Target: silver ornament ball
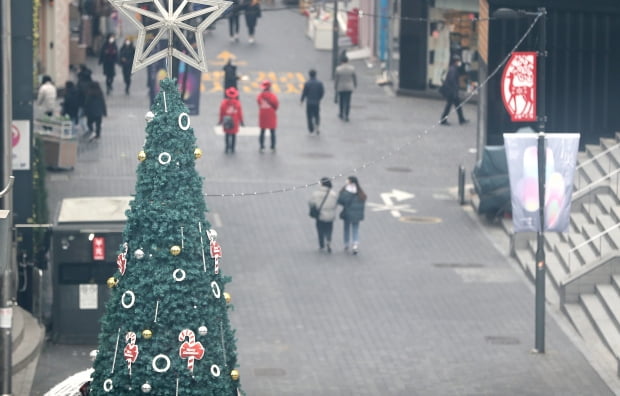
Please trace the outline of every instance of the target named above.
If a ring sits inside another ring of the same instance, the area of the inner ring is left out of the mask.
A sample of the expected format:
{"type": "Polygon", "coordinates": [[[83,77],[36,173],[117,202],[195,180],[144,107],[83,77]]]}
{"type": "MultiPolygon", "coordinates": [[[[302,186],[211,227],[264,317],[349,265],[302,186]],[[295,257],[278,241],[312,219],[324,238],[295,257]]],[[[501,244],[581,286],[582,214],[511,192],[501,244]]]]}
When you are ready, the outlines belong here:
{"type": "Polygon", "coordinates": [[[150,111],[148,111],[145,116],[145,120],[150,123],[154,118],[154,113],[150,111]]]}
{"type": "Polygon", "coordinates": [[[198,333],[203,336],[207,334],[208,330],[206,326],[200,326],[198,329],[198,333]]]}
{"type": "Polygon", "coordinates": [[[141,260],[143,259],[145,255],[143,250],[141,249],[136,249],[134,253],[134,257],[139,260],[141,260]]]}
{"type": "Polygon", "coordinates": [[[148,383],[146,383],[141,386],[142,393],[150,393],[152,389],[152,386],[148,383]]]}

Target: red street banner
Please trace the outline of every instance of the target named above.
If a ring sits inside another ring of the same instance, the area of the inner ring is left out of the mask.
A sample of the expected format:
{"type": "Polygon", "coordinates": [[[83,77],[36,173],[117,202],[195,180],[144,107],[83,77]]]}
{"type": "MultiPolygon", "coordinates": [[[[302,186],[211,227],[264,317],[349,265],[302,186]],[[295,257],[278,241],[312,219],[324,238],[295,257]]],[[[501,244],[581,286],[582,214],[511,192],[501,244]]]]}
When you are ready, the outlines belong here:
{"type": "Polygon", "coordinates": [[[514,52],[505,67],[503,73],[501,81],[501,94],[505,109],[510,115],[512,122],[529,122],[537,120],[536,104],[537,102],[537,83],[536,79],[537,73],[537,52],[514,52]]]}

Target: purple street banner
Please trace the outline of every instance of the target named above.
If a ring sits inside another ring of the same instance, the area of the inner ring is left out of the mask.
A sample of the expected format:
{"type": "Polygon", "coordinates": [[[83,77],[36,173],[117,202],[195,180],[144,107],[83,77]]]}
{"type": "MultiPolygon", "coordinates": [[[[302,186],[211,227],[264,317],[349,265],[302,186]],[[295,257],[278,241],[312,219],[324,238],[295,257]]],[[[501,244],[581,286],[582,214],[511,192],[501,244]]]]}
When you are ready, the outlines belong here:
{"type": "MultiPolygon", "coordinates": [[[[538,133],[503,133],[508,166],[511,192],[512,216],[514,232],[541,231],[539,211],[538,166],[538,133]]],[[[567,232],[570,221],[570,212],[574,175],[576,164],[580,133],[548,133],[544,135],[546,157],[545,172],[545,191],[544,210],[545,222],[543,231],[567,232]]]]}

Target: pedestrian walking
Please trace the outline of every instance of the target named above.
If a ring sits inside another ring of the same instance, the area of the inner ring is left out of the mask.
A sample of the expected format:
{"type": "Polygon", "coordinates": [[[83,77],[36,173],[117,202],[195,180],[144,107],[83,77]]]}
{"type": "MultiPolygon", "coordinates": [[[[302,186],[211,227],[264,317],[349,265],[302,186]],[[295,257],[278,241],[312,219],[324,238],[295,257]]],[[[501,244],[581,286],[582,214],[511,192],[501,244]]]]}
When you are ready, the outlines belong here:
{"type": "Polygon", "coordinates": [[[459,78],[461,71],[462,62],[459,56],[455,55],[452,59],[446,78],[439,91],[446,100],[446,103],[439,122],[443,125],[449,125],[447,118],[448,115],[452,106],[456,108],[459,124],[463,124],[469,121],[464,117],[459,96],[459,78]]]}
{"type": "Polygon", "coordinates": [[[87,125],[89,137],[89,140],[99,139],[101,133],[102,117],[107,116],[107,111],[105,99],[101,87],[99,83],[95,81],[91,81],[88,86],[88,87],[85,99],[84,111],[87,119],[87,125]]]}
{"type": "Polygon", "coordinates": [[[111,33],[107,35],[106,43],[102,47],[99,60],[99,64],[103,65],[103,72],[106,77],[106,94],[109,95],[113,88],[113,83],[115,75],[115,67],[118,61],[118,49],[116,45],[114,35],[111,33]]]}
{"type": "Polygon", "coordinates": [[[320,185],[318,189],[313,192],[309,201],[312,215],[312,208],[316,208],[314,212],[316,214],[315,221],[316,229],[318,234],[319,250],[322,251],[326,248],[327,253],[332,253],[331,243],[333,227],[333,223],[336,217],[337,202],[338,196],[332,189],[332,184],[330,178],[324,177],[320,179],[320,185]]]}
{"type": "Polygon", "coordinates": [[[255,41],[255,31],[258,20],[262,14],[259,0],[245,0],[248,2],[243,6],[244,11],[246,24],[248,31],[249,38],[248,41],[252,45],[255,41]]]}
{"type": "Polygon", "coordinates": [[[79,93],[77,87],[73,81],[67,81],[65,85],[64,93],[64,97],[62,105],[62,109],[61,113],[63,116],[67,116],[71,119],[73,124],[76,125],[78,124],[79,101],[79,93]]]}
{"type": "Polygon", "coordinates": [[[345,251],[351,250],[354,255],[358,253],[359,245],[359,224],[364,218],[365,201],[367,197],[360,185],[356,176],[349,176],[344,187],[340,191],[337,201],[343,208],[339,216],[344,221],[344,247],[345,251]]]}
{"type": "Polygon", "coordinates": [[[337,94],[336,99],[339,105],[339,119],[349,122],[349,116],[352,92],[357,86],[357,80],[354,65],[349,64],[347,54],[343,54],[340,59],[341,61],[340,65],[336,68],[334,77],[335,89],[337,94]]]}
{"type": "Polygon", "coordinates": [[[277,117],[276,113],[279,103],[277,96],[271,91],[271,82],[267,80],[262,82],[261,87],[263,91],[257,96],[257,101],[259,109],[259,119],[260,137],[259,135],[260,152],[264,153],[264,138],[266,129],[270,129],[271,145],[270,147],[273,153],[276,149],[276,137],[277,117]]]}
{"type": "Polygon", "coordinates": [[[228,9],[229,34],[231,42],[237,42],[239,39],[239,33],[240,25],[239,23],[241,7],[240,0],[231,0],[232,3],[228,9]]]}
{"type": "Polygon", "coordinates": [[[119,55],[119,62],[121,66],[125,85],[125,92],[128,96],[131,84],[131,74],[135,53],[135,47],[130,38],[126,38],[120,50],[119,55]]]}
{"type": "Polygon", "coordinates": [[[89,85],[92,80],[92,72],[85,64],[81,64],[78,71],[77,76],[78,103],[79,108],[78,113],[78,122],[81,126],[82,130],[86,130],[87,127],[84,121],[85,114],[84,111],[85,100],[89,85]]]}
{"type": "Polygon", "coordinates": [[[242,108],[239,100],[238,99],[238,90],[234,87],[229,87],[226,91],[226,98],[222,100],[220,107],[218,124],[222,126],[225,137],[225,153],[235,154],[236,136],[239,130],[239,125],[244,125],[242,108]]]}
{"type": "Polygon", "coordinates": [[[305,82],[302,93],[301,100],[302,105],[305,99],[306,101],[306,113],[308,129],[309,133],[317,132],[317,136],[320,132],[319,128],[320,122],[320,102],[324,95],[324,87],[322,82],[317,79],[316,74],[317,76],[316,70],[312,69],[309,72],[309,80],[305,82]]]}
{"type": "Polygon", "coordinates": [[[57,90],[53,83],[52,78],[48,75],[44,75],[42,78],[42,83],[38,90],[37,97],[37,105],[43,114],[52,117],[56,108],[57,90]]]}
{"type": "Polygon", "coordinates": [[[226,90],[231,87],[237,88],[237,84],[239,77],[237,74],[237,66],[233,64],[232,58],[229,58],[227,62],[223,67],[224,75],[224,97],[226,97],[226,90]]]}

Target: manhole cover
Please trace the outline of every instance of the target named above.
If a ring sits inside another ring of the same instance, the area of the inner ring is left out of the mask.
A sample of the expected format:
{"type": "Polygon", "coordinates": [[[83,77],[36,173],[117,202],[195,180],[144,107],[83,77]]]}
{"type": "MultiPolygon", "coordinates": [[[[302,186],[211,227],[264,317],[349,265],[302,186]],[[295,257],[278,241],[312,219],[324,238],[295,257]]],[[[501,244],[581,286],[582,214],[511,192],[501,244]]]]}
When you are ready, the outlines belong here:
{"type": "Polygon", "coordinates": [[[407,216],[401,216],[400,218],[399,216],[399,221],[409,223],[417,223],[430,224],[439,223],[442,221],[440,218],[432,217],[407,216]]]}
{"type": "Polygon", "coordinates": [[[257,376],[272,377],[281,376],[285,376],[286,374],[285,370],[280,368],[255,368],[254,371],[254,375],[257,376]]]}
{"type": "Polygon", "coordinates": [[[439,268],[480,268],[484,267],[484,265],[479,263],[433,263],[433,266],[439,268]]]}
{"type": "Polygon", "coordinates": [[[305,153],[301,154],[305,157],[312,158],[332,158],[333,156],[334,155],[327,153],[311,152],[309,153],[305,153]]]}
{"type": "Polygon", "coordinates": [[[491,344],[496,345],[515,345],[520,344],[520,342],[518,338],[509,336],[485,336],[485,341],[486,341],[491,344]]]}
{"type": "Polygon", "coordinates": [[[403,173],[412,172],[412,169],[407,167],[400,167],[397,166],[393,167],[387,167],[386,170],[392,172],[401,172],[403,173]]]}

